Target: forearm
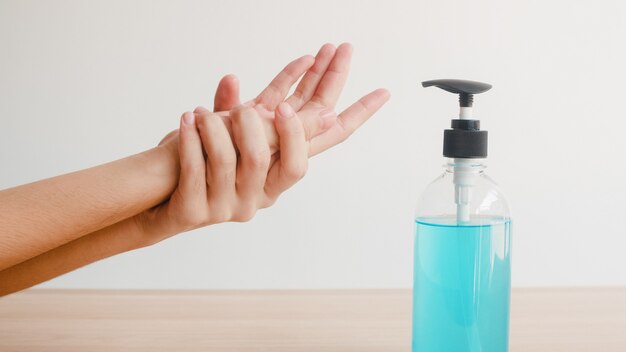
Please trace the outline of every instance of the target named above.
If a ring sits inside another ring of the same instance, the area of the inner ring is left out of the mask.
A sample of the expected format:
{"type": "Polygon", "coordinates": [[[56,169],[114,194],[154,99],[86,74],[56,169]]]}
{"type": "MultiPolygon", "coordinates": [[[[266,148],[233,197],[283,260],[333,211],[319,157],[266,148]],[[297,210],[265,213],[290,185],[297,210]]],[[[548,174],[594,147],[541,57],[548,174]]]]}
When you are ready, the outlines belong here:
{"type": "Polygon", "coordinates": [[[38,284],[104,258],[141,247],[147,244],[139,224],[133,217],[79,238],[35,257],[15,265],[0,272],[0,296],[15,292],[38,284]]]}
{"type": "Polygon", "coordinates": [[[178,175],[178,163],[176,154],[164,147],[158,147],[142,153],[99,166],[9,189],[0,192],[0,270],[4,269],[122,220],[161,203],[176,187],[178,175]]]}

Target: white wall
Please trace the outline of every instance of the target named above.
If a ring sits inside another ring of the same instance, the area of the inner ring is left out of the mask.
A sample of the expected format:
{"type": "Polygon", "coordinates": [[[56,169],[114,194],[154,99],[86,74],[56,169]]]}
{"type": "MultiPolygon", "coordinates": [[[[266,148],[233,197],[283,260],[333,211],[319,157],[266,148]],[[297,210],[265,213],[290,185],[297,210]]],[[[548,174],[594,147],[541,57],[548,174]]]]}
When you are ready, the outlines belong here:
{"type": "Polygon", "coordinates": [[[411,286],[413,213],[415,199],[424,186],[440,172],[442,132],[456,112],[454,97],[418,86],[421,80],[449,77],[493,82],[495,89],[477,98],[476,113],[490,132],[490,174],[507,191],[514,213],[514,282],[515,286],[590,285],[626,285],[626,232],[624,224],[626,193],[626,118],[624,110],[626,71],[626,2],[620,1],[360,1],[142,1],[4,1],[0,2],[0,189],[105,162],[150,148],[170,129],[176,128],[180,113],[201,104],[210,104],[217,81],[223,74],[237,73],[242,81],[242,97],[251,99],[290,58],[315,51],[322,43],[349,41],[355,45],[354,68],[339,106],[344,106],[370,90],[384,85],[393,93],[388,105],[343,145],[312,160],[309,175],[272,208],[262,211],[251,223],[219,225],[184,234],[156,246],[106,260],[47,283],[44,287],[169,288],[298,288],[405,287],[411,286]]]}

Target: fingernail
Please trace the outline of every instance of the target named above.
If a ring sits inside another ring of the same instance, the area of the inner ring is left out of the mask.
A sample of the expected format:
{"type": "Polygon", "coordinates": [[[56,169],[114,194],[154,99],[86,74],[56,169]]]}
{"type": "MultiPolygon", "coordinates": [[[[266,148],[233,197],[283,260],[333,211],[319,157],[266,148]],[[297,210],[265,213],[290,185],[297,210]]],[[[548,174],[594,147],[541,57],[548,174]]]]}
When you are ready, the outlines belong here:
{"type": "Polygon", "coordinates": [[[325,121],[329,120],[334,119],[336,118],[336,114],[333,110],[327,109],[325,109],[320,112],[320,118],[325,121]]]}
{"type": "Polygon", "coordinates": [[[189,125],[190,125],[194,124],[195,120],[195,116],[194,114],[190,112],[187,112],[183,114],[183,120],[184,124],[189,125]]]}
{"type": "Polygon", "coordinates": [[[281,103],[278,107],[279,112],[282,117],[287,118],[291,118],[295,116],[295,113],[292,107],[287,103],[281,103]]]}
{"type": "Polygon", "coordinates": [[[196,113],[206,112],[209,110],[207,109],[206,108],[202,106],[199,106],[195,108],[193,112],[196,113]]]}

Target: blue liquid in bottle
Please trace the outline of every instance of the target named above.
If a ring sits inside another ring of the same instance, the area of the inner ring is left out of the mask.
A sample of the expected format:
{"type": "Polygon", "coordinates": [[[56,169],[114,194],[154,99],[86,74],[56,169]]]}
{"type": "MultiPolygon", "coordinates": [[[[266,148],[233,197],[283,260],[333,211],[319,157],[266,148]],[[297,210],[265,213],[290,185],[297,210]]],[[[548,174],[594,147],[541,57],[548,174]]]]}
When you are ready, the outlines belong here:
{"type": "Polygon", "coordinates": [[[479,218],[467,224],[457,224],[456,219],[450,218],[429,218],[416,220],[413,306],[413,352],[508,352],[508,336],[510,288],[510,224],[509,220],[479,218]]]}

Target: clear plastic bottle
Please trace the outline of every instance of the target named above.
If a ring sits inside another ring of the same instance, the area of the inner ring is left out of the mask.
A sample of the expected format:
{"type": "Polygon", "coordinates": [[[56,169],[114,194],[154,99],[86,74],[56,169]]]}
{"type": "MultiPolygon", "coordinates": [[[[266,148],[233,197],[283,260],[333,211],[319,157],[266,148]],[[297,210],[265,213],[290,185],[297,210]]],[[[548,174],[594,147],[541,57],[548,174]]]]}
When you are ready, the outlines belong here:
{"type": "Polygon", "coordinates": [[[413,326],[413,352],[429,351],[448,352],[508,352],[508,340],[510,285],[510,237],[511,221],[507,202],[496,185],[484,172],[485,164],[479,160],[464,161],[450,160],[444,173],[428,186],[419,201],[415,219],[416,224],[413,303],[414,307],[413,326]],[[469,218],[465,220],[458,220],[458,204],[454,201],[458,186],[454,184],[455,173],[467,173],[474,181],[470,191],[468,206],[469,218]]]}
{"type": "MultiPolygon", "coordinates": [[[[461,118],[452,122],[453,130],[447,130],[444,139],[444,155],[449,157],[444,173],[429,185],[419,199],[416,214],[413,308],[413,352],[508,352],[511,244],[511,220],[508,204],[499,188],[484,172],[487,149],[487,131],[481,131],[476,119],[459,123],[463,118],[463,96],[461,96],[461,118]],[[470,125],[477,128],[464,130],[463,126],[470,125]]],[[[470,89],[479,82],[451,80],[439,80],[437,87],[457,93],[479,93],[486,90],[470,89]]]]}

